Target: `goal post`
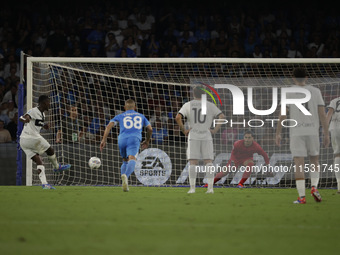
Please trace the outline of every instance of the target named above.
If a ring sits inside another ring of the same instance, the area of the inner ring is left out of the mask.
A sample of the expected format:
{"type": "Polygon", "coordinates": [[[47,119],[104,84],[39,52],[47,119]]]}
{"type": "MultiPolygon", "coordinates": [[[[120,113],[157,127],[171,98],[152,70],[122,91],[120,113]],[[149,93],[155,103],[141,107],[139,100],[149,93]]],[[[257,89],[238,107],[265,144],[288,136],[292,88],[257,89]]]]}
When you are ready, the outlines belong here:
{"type": "MultiPolygon", "coordinates": [[[[188,165],[186,157],[187,138],[181,133],[175,121],[175,117],[182,105],[192,99],[192,87],[200,85],[207,94],[207,100],[215,104],[227,116],[219,132],[213,136],[214,150],[214,165],[217,171],[221,171],[230,157],[234,142],[243,138],[244,132],[249,129],[254,133],[255,141],[259,143],[269,156],[271,169],[266,165],[262,156],[254,154],[255,168],[245,185],[265,187],[291,187],[295,186],[293,160],[289,147],[289,122],[283,130],[283,141],[280,147],[275,145],[275,131],[280,110],[282,89],[294,85],[291,78],[294,67],[301,66],[307,70],[308,76],[307,84],[320,88],[326,107],[333,98],[340,96],[340,59],[305,59],[191,58],[61,58],[27,57],[27,84],[26,109],[34,108],[40,95],[47,94],[51,99],[51,109],[46,113],[50,126],[49,130],[43,131],[43,135],[54,149],[60,163],[69,163],[73,166],[70,171],[55,174],[47,158],[43,155],[47,178],[50,183],[56,185],[120,185],[120,168],[122,161],[120,157],[117,142],[119,127],[114,128],[108,138],[107,145],[101,153],[99,146],[105,127],[111,118],[124,111],[124,101],[132,97],[136,102],[138,111],[144,114],[150,121],[154,130],[152,141],[148,149],[138,153],[135,172],[130,178],[130,182],[135,185],[156,186],[177,186],[188,185],[188,165]],[[89,169],[88,160],[93,156],[99,157],[103,163],[99,169],[89,169]],[[239,98],[232,91],[232,87],[239,92],[239,98]]],[[[332,146],[328,148],[320,148],[320,162],[321,170],[320,187],[336,187],[334,171],[332,146]]],[[[235,169],[218,182],[219,186],[235,186],[242,175],[242,169],[235,169]]],[[[40,185],[39,179],[31,161],[27,158],[26,169],[26,185],[40,185]]],[[[201,185],[205,182],[204,173],[199,173],[197,185],[201,185]]],[[[305,177],[309,181],[309,173],[305,177]]],[[[307,167],[310,162],[306,160],[307,167]]]]}

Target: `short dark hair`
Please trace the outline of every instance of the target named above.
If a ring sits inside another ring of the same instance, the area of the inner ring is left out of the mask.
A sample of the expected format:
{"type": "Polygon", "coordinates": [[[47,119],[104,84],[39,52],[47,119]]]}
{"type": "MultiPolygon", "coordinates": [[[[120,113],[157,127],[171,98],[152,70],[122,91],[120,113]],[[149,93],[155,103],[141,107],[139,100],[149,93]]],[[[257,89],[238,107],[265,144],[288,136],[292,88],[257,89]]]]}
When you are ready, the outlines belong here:
{"type": "Polygon", "coordinates": [[[301,67],[298,67],[294,69],[293,72],[293,77],[298,78],[305,78],[307,77],[307,73],[305,69],[301,67]]]}
{"type": "Polygon", "coordinates": [[[246,130],[244,133],[244,137],[246,134],[251,134],[252,137],[254,137],[254,133],[250,130],[246,130]]]}
{"type": "Polygon", "coordinates": [[[46,95],[42,95],[40,96],[39,97],[38,102],[39,104],[45,101],[46,100],[48,100],[50,98],[46,95]]]}
{"type": "Polygon", "coordinates": [[[194,97],[197,98],[201,98],[202,94],[205,94],[205,92],[201,86],[195,86],[193,90],[194,97]]]}

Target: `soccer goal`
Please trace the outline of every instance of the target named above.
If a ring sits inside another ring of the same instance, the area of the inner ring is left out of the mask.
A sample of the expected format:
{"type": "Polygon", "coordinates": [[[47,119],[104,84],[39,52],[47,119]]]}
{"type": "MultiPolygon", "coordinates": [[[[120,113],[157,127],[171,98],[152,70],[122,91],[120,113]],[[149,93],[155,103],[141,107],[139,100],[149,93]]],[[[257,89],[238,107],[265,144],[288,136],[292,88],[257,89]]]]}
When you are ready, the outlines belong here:
{"type": "MultiPolygon", "coordinates": [[[[245,184],[250,186],[271,187],[292,187],[295,183],[294,179],[293,160],[289,147],[289,123],[284,124],[281,147],[275,146],[275,132],[280,109],[281,89],[293,85],[291,77],[293,68],[301,65],[307,70],[309,78],[307,83],[316,86],[321,90],[326,106],[334,98],[340,95],[340,59],[239,59],[217,58],[53,58],[27,57],[27,86],[26,109],[34,108],[40,95],[47,94],[51,99],[51,110],[46,114],[51,128],[43,134],[53,147],[60,162],[72,164],[71,170],[63,173],[54,173],[47,159],[45,159],[47,180],[53,185],[120,185],[120,168],[121,162],[117,142],[119,128],[115,127],[109,136],[107,145],[101,153],[99,146],[105,127],[111,118],[124,111],[124,101],[130,98],[136,101],[138,111],[144,114],[153,126],[153,137],[149,148],[138,154],[135,172],[129,179],[133,185],[174,186],[188,185],[188,164],[186,158],[187,139],[180,131],[175,121],[175,117],[182,105],[192,99],[192,87],[199,85],[206,91],[206,98],[222,110],[226,118],[219,132],[213,136],[216,171],[222,171],[230,156],[234,142],[243,138],[244,132],[250,129],[254,134],[256,140],[268,154],[272,168],[266,168],[263,157],[255,154],[254,160],[256,167],[245,184]],[[99,169],[91,169],[88,165],[88,160],[94,156],[99,157],[102,163],[99,169]],[[228,86],[224,85],[231,85],[239,91],[237,98],[228,86]],[[77,122],[70,121],[72,113],[77,122]]],[[[331,187],[336,185],[333,163],[333,148],[322,148],[320,135],[320,145],[321,187],[331,187]]],[[[217,183],[221,186],[232,186],[238,183],[242,175],[242,169],[235,169],[217,183]]],[[[35,168],[28,159],[26,173],[27,186],[40,184],[35,168]]],[[[198,184],[204,184],[204,173],[199,173],[198,184]]]]}

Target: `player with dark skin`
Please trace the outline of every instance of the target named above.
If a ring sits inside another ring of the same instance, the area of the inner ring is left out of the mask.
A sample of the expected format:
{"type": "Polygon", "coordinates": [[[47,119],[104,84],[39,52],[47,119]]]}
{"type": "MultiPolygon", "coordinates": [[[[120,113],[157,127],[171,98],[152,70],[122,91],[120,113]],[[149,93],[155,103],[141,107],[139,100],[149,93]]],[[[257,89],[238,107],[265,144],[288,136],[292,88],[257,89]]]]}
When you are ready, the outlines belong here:
{"type": "MultiPolygon", "coordinates": [[[[41,112],[42,113],[49,110],[50,106],[50,100],[51,99],[47,98],[46,99],[39,103],[38,108],[41,112]]],[[[42,159],[38,153],[31,158],[37,165],[43,165],[42,159]]],[[[26,123],[30,122],[31,119],[29,115],[28,114],[24,114],[26,115],[20,117],[19,120],[24,123],[26,123]]],[[[53,148],[51,147],[50,147],[46,150],[46,154],[49,156],[51,156],[55,153],[53,148]]],[[[42,127],[45,129],[49,129],[49,125],[47,124],[46,124],[42,127]]],[[[41,171],[38,168],[38,170],[39,175],[41,171]]]]}

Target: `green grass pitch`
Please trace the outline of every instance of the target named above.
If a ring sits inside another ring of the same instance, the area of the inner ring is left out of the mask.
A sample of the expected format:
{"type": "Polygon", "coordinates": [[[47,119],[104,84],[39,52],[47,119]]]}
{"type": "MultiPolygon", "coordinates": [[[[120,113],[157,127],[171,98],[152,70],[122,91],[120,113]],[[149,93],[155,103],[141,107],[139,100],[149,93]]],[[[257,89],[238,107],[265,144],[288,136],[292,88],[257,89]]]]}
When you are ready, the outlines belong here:
{"type": "Polygon", "coordinates": [[[63,186],[53,190],[43,190],[39,186],[29,187],[1,186],[0,191],[0,254],[6,255],[15,254],[137,254],[285,254],[339,254],[340,208],[340,197],[335,190],[325,189],[319,190],[324,200],[317,204],[309,194],[310,190],[306,190],[308,204],[302,205],[291,204],[297,197],[297,189],[257,189],[215,188],[215,194],[205,194],[206,188],[197,188],[195,194],[187,194],[188,188],[130,187],[130,192],[124,193],[120,187],[75,187],[63,186]]]}

